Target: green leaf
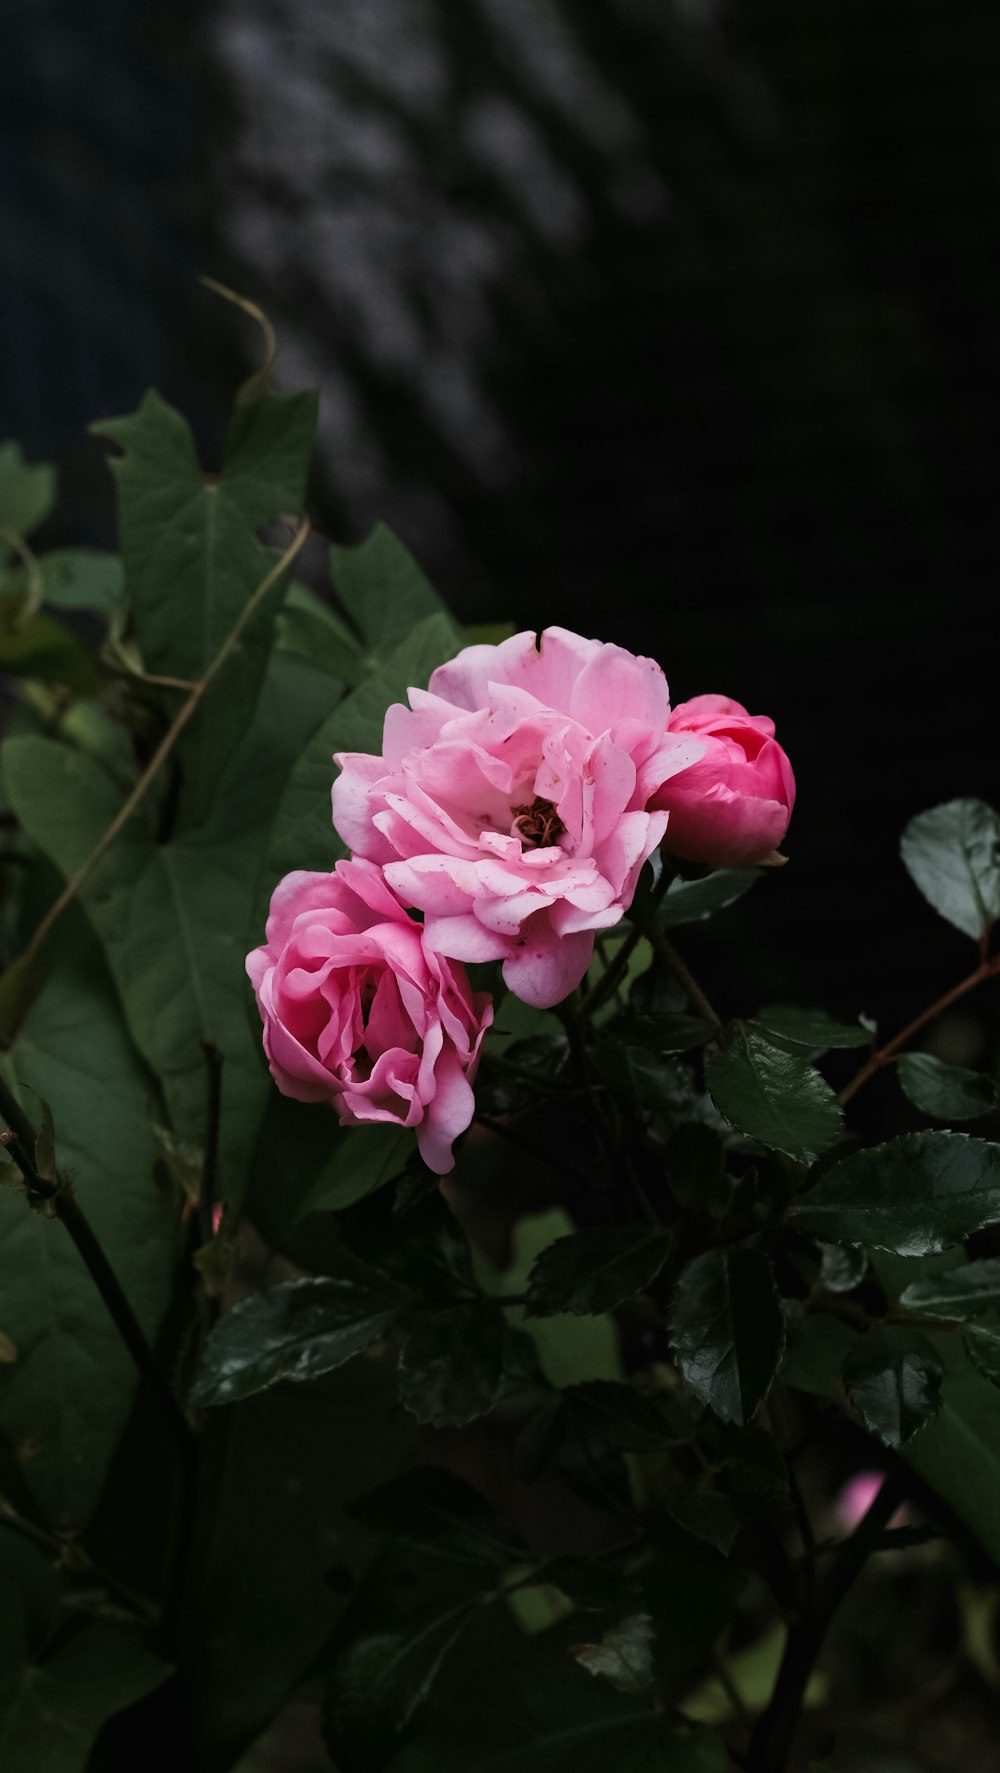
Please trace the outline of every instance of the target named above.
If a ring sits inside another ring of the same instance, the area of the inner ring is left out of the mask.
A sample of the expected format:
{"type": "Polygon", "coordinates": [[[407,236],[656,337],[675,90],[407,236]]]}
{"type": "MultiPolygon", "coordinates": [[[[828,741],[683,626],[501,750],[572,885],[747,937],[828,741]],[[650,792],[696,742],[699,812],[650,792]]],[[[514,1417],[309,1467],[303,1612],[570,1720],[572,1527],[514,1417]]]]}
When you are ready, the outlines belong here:
{"type": "Polygon", "coordinates": [[[976,1324],[968,1326],[963,1333],[962,1340],[969,1357],[980,1374],[994,1385],[1000,1386],[1000,1326],[993,1324],[976,1324]]]}
{"type": "Polygon", "coordinates": [[[628,1299],[648,1289],[664,1265],[670,1250],[670,1234],[665,1230],[634,1226],[601,1226],[557,1240],[539,1255],[529,1277],[526,1308],[529,1317],[551,1316],[564,1312],[583,1315],[598,1315],[613,1310],[628,1299]]]}
{"type": "Polygon", "coordinates": [[[787,1384],[810,1395],[828,1397],[838,1394],[840,1387],[840,1377],[845,1359],[858,1340],[858,1331],[838,1318],[818,1313],[810,1314],[800,1318],[789,1313],[787,1349],[780,1371],[782,1380],[787,1384]]]}
{"type": "Polygon", "coordinates": [[[282,512],[296,517],[305,507],[306,482],[318,417],[318,392],[310,390],[284,395],[262,392],[253,401],[236,407],[227,430],[224,454],[224,483],[226,499],[238,508],[249,526],[255,530],[271,522],[282,512]]]}
{"type": "MultiPolygon", "coordinates": [[[[63,960],[32,1004],[4,1068],[9,1080],[20,1086],[25,1112],[40,1126],[39,1096],[51,1106],[59,1164],[72,1175],[75,1191],[149,1339],[154,1339],[170,1295],[177,1236],[175,1210],[153,1182],[156,1156],[150,1113],[150,1081],[126,1035],[107,975],[93,952],[76,960],[63,960]]],[[[96,1505],[109,1461],[128,1418],[136,1382],[134,1368],[95,1285],[62,1223],[29,1209],[21,1191],[0,1189],[0,1325],[17,1346],[17,1362],[0,1367],[0,1432],[21,1453],[24,1476],[50,1520],[68,1529],[86,1522],[96,1505]]]]}
{"type": "MultiPolygon", "coordinates": [[[[135,1044],[162,1082],[174,1126],[197,1143],[205,1136],[206,1074],[200,1039],[212,1038],[223,1056],[220,1188],[235,1206],[241,1198],[258,1123],[273,1087],[261,1061],[259,1028],[244,971],[245,951],[264,934],[250,925],[253,886],[272,811],[293,755],[315,718],[315,698],[324,681],[289,659],[272,661],[254,723],[232,765],[210,823],[159,845],[143,816],[133,818],[81,888],[79,898],[103,945],[135,1044]]],[[[121,789],[96,761],[54,741],[29,735],[6,741],[3,754],[4,782],[13,808],[24,829],[67,878],[80,869],[121,807],[121,789]]]]}
{"type": "Polygon", "coordinates": [[[171,1668],[124,1632],[90,1625],[41,1660],[24,1658],[0,1670],[0,1761],[5,1773],[84,1773],[98,1732],[108,1719],[157,1689],[172,1673],[171,1668]]]}
{"type": "Polygon", "coordinates": [[[701,879],[695,880],[676,879],[672,883],[660,905],[657,920],[663,927],[670,928],[703,920],[738,901],[761,877],[762,869],[720,869],[701,879]]]}
{"type": "Polygon", "coordinates": [[[707,1086],[719,1110],[734,1127],[767,1146],[808,1165],[831,1146],[841,1133],[842,1117],[833,1092],[822,1077],[806,1061],[776,1048],[764,1037],[739,1024],[724,1050],[709,1060],[706,1069],[707,1086]]]}
{"type": "Polygon", "coordinates": [[[589,1443],[625,1451],[646,1452],[665,1450],[690,1437],[671,1416],[666,1400],[641,1393],[631,1385],[608,1380],[590,1380],[570,1386],[559,1394],[571,1426],[589,1443]]]}
{"type": "Polygon", "coordinates": [[[577,1663],[593,1676],[606,1680],[617,1692],[637,1694],[648,1691],[652,1684],[655,1670],[654,1657],[655,1631],[652,1620],[647,1613],[636,1613],[627,1616],[605,1633],[597,1643],[579,1643],[572,1647],[572,1654],[577,1663]]]}
{"type": "Polygon", "coordinates": [[[207,1762],[231,1768],[280,1709],[291,1689],[316,1667],[372,1553],[373,1539],[347,1511],[356,1498],[415,1467],[415,1424],[396,1404],[393,1361],[373,1353],[309,1384],[278,1386],[241,1404],[224,1416],[209,1414],[204,1425],[205,1455],[224,1466],[189,1657],[204,1697],[200,1735],[207,1762]]]}
{"type": "Polygon", "coordinates": [[[943,1273],[926,1276],[906,1286],[898,1301],[904,1309],[920,1315],[960,1320],[979,1315],[1000,1304],[1000,1259],[994,1258],[966,1264],[943,1273]]]}
{"type": "Polygon", "coordinates": [[[375,1270],[353,1262],[346,1276],[307,1277],[249,1297],[231,1308],[214,1326],[208,1337],[190,1402],[199,1407],[236,1403],[283,1380],[308,1381],[334,1370],[370,1346],[393,1325],[408,1296],[375,1270]]]}
{"type": "Polygon", "coordinates": [[[42,600],[44,604],[62,610],[86,609],[110,614],[121,606],[124,596],[124,577],[122,564],[119,554],[81,547],[50,551],[41,557],[39,563],[43,585],[42,600]]]}
{"type": "Polygon", "coordinates": [[[697,1397],[725,1420],[742,1424],[748,1422],[768,1391],[783,1352],[785,1329],[770,1263],[761,1251],[736,1248],[707,1251],[688,1264],[676,1285],[669,1325],[671,1347],[682,1373],[697,1397]]]}
{"type": "Polygon", "coordinates": [[[466,641],[464,635],[402,542],[386,524],[379,524],[364,542],[354,547],[333,547],[330,551],[330,569],[335,589],[363,637],[369,653],[377,664],[387,660],[405,644],[414,629],[434,617],[446,622],[451,632],[452,646],[446,657],[452,657],[466,641]]]}
{"type": "Polygon", "coordinates": [[[948,1121],[974,1119],[990,1112],[998,1106],[997,1090],[993,1079],[987,1074],[947,1064],[930,1054],[905,1052],[898,1061],[897,1072],[902,1089],[910,1101],[923,1112],[935,1118],[948,1121]]]}
{"type": "Polygon", "coordinates": [[[359,685],[370,674],[371,664],[360,644],[337,615],[314,592],[293,581],[289,586],[277,623],[277,645],[279,649],[308,659],[332,676],[353,687],[359,685]]]}
{"type": "Polygon", "coordinates": [[[823,1240],[863,1245],[907,1256],[930,1254],[959,1243],[977,1230],[1000,1219],[1000,1146],[962,1134],[932,1131],[906,1135],[853,1154],[831,1167],[811,1190],[790,1208],[790,1220],[799,1230],[823,1240]]]}
{"type": "Polygon", "coordinates": [[[762,1029],[766,1036],[774,1038],[792,1048],[803,1048],[818,1052],[836,1048],[850,1048],[871,1045],[872,1031],[858,1023],[845,1025],[820,1010],[777,1004],[762,1007],[753,1022],[762,1029]]]}
{"type": "Polygon", "coordinates": [[[338,1657],[324,1705],[324,1731],[332,1753],[340,1760],[342,1753],[388,1746],[427,1697],[449,1653],[479,1608],[479,1596],[440,1608],[428,1609],[423,1618],[407,1620],[404,1630],[376,1632],[357,1639],[338,1657]]]}
{"type": "Polygon", "coordinates": [[[50,464],[30,465],[26,463],[20,446],[12,441],[0,445],[0,527],[25,537],[41,524],[50,513],[55,504],[57,488],[56,469],[50,464]]]}
{"type": "Polygon", "coordinates": [[[417,626],[391,656],[386,665],[341,702],[314,731],[291,772],[273,822],[260,877],[261,916],[276,882],[293,869],[328,869],[347,851],[332,827],[330,797],[335,771],[332,760],[335,751],[380,752],[386,710],[391,703],[405,701],[408,686],[424,686],[433,668],[453,656],[457,646],[452,625],[444,615],[433,615],[417,626]]]}
{"type": "Polygon", "coordinates": [[[99,678],[94,658],[63,625],[45,613],[36,613],[21,623],[0,626],[0,668],[13,675],[61,684],[83,695],[93,695],[99,678]]]}
{"type": "Polygon", "coordinates": [[[399,1394],[402,1403],[414,1414],[419,1422],[436,1427],[459,1426],[489,1413],[498,1402],[503,1386],[506,1355],[507,1327],[501,1310],[491,1302],[482,1301],[426,1313],[414,1321],[401,1353],[399,1367],[399,1394]]]}
{"type": "Polygon", "coordinates": [[[918,888],[935,910],[961,931],[977,941],[986,935],[1000,913],[1000,817],[989,805],[974,799],[964,797],[939,806],[915,817],[905,829],[901,842],[902,860],[918,888]]]}
{"type": "Polygon", "coordinates": [[[864,1427],[888,1447],[900,1448],[928,1423],[940,1408],[943,1367],[932,1344],[916,1331],[880,1326],[862,1335],[844,1359],[843,1380],[851,1410],[864,1427]]]}
{"type": "MultiPolygon", "coordinates": [[[[280,515],[291,476],[289,437],[297,439],[299,479],[305,475],[310,441],[304,419],[311,396],[264,397],[260,404],[271,418],[258,423],[254,407],[243,408],[234,421],[237,437],[220,478],[202,474],[187,421],[152,390],[132,415],[99,423],[94,430],[118,443],[125,453],[114,461],[125,579],[136,635],[146,671],[193,682],[201,678],[277,557],[257,540],[253,528],[280,515]],[[295,416],[284,432],[274,418],[275,400],[295,416]]],[[[184,766],[184,817],[193,824],[203,819],[213,799],[223,766],[239,745],[256,705],[270,650],[273,623],[284,592],[279,581],[255,613],[182,738],[178,753],[184,766]]]]}
{"type": "Polygon", "coordinates": [[[446,1681],[440,1682],[405,1748],[392,1762],[393,1773],[728,1773],[728,1756],[718,1738],[706,1732],[680,1730],[643,1698],[614,1692],[606,1682],[589,1680],[572,1659],[572,1645],[581,1635],[576,1618],[533,1637],[525,1637],[496,1608],[480,1614],[450,1656],[446,1681]]]}
{"type": "Polygon", "coordinates": [[[415,1151],[414,1135],[404,1129],[372,1125],[345,1132],[337,1141],[328,1161],[304,1196],[297,1209],[296,1218],[300,1220],[313,1212],[340,1212],[398,1178],[406,1168],[415,1151]]]}
{"type": "MultiPolygon", "coordinates": [[[[560,1388],[591,1380],[621,1380],[623,1376],[616,1321],[609,1315],[579,1317],[565,1312],[550,1318],[529,1317],[521,1307],[512,1307],[507,1314],[512,1327],[522,1328],[535,1346],[542,1371],[549,1385],[560,1388]]],[[[556,1241],[573,1233],[573,1223],[566,1210],[558,1208],[542,1214],[532,1214],[518,1220],[513,1229],[511,1262],[505,1271],[497,1271],[478,1250],[475,1254],[476,1278],[485,1292],[510,1296],[526,1291],[529,1276],[539,1256],[556,1241]]]]}
{"type": "Polygon", "coordinates": [[[629,1046],[645,1048],[660,1055],[672,1055],[688,1051],[704,1044],[719,1033],[718,1025],[700,1017],[677,1013],[640,1014],[631,1012],[613,1023],[614,1038],[629,1046]]]}

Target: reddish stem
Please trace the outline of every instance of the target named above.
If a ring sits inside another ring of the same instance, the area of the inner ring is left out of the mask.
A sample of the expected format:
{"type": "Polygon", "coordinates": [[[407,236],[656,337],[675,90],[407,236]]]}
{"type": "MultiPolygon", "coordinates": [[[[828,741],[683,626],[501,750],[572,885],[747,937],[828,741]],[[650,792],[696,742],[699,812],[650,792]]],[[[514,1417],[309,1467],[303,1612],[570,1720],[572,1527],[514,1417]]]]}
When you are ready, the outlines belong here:
{"type": "Polygon", "coordinates": [[[895,1057],[902,1046],[917,1032],[977,985],[1000,972],[1000,954],[989,960],[984,959],[976,969],[917,1016],[892,1039],[882,1047],[873,1052],[855,1075],[840,1092],[838,1100],[845,1105],[871,1077],[895,1057]]]}

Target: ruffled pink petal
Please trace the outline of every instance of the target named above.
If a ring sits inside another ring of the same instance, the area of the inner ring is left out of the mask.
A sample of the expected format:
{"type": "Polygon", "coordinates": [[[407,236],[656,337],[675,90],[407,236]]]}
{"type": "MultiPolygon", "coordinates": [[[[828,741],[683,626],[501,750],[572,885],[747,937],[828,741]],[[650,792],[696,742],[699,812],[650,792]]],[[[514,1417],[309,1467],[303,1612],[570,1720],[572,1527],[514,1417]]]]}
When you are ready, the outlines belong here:
{"type": "Polygon", "coordinates": [[[565,999],[583,978],[592,957],[594,941],[593,930],[556,936],[549,926],[524,936],[505,961],[502,971],[506,985],[521,1000],[536,1008],[549,1008],[565,999]]]}

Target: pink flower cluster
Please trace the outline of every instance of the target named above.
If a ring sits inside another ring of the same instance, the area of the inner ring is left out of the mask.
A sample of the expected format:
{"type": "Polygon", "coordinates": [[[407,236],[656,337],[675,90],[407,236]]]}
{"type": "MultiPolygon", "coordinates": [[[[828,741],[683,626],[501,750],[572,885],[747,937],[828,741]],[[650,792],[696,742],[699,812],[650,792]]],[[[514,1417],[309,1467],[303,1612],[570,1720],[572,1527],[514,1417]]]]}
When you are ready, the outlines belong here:
{"type": "Polygon", "coordinates": [[[794,802],[794,777],[769,721],[720,696],[701,696],[671,711],[666,678],[657,663],[556,627],[466,649],[386,713],[381,754],[340,753],[332,822],[354,854],[329,874],[291,873],[275,890],[264,944],[248,957],[272,1073],[286,1095],[333,1102],[343,1124],[380,1120],[414,1128],[423,1160],[440,1174],[453,1168],[452,1141],[472,1120],[472,1085],[483,1036],[493,1017],[490,999],[469,989],[464,962],[500,961],[506,987],[530,1005],[547,1008],[567,997],[588,970],[596,933],[617,923],[631,904],[640,870],[655,849],[710,866],[764,861],[783,838],[794,802]]]}

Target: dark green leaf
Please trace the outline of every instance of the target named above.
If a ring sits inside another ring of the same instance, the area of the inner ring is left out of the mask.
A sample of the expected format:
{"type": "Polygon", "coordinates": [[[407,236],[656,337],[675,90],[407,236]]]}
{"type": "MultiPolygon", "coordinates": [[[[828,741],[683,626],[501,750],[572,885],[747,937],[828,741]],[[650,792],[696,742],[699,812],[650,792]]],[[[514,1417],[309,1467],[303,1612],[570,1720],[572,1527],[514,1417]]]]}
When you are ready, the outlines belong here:
{"type": "Polygon", "coordinates": [[[293,582],[289,587],[278,619],[277,642],[279,649],[308,659],[342,683],[355,687],[369,675],[371,666],[359,643],[338,616],[309,589],[293,582]]]}
{"type": "Polygon", "coordinates": [[[524,1550],[516,1541],[508,1550],[505,1543],[510,1531],[503,1522],[497,1522],[482,1493],[442,1467],[420,1466],[350,1504],[349,1513],[369,1532],[390,1539],[393,1554],[415,1555],[438,1566],[451,1565],[455,1576],[468,1594],[470,1579],[478,1589],[492,1585],[498,1561],[515,1560],[524,1550]]]}
{"type": "Polygon", "coordinates": [[[597,1643],[579,1643],[572,1647],[572,1654],[577,1663],[594,1676],[606,1680],[617,1692],[634,1694],[647,1692],[652,1684],[655,1670],[654,1657],[655,1632],[651,1617],[643,1612],[627,1616],[607,1631],[597,1643]]]}
{"type": "Polygon", "coordinates": [[[382,1127],[375,1125],[349,1131],[338,1140],[329,1160],[303,1198],[297,1210],[297,1218],[302,1219],[313,1212],[340,1212],[397,1178],[405,1168],[414,1151],[414,1134],[397,1127],[382,1127]]]}
{"type": "Polygon", "coordinates": [[[36,613],[23,622],[0,625],[0,669],[12,675],[59,683],[81,694],[92,695],[96,690],[98,679],[97,667],[92,656],[62,624],[44,613],[36,613]]]}
{"type": "Polygon", "coordinates": [[[346,1277],[307,1277],[252,1296],[232,1307],[211,1330],[190,1402],[204,1407],[231,1403],[253,1395],[283,1380],[307,1381],[334,1370],[372,1344],[392,1326],[407,1297],[376,1270],[355,1263],[346,1277]]]}
{"type": "Polygon", "coordinates": [[[401,1401],[421,1422],[435,1427],[460,1426],[490,1412],[499,1400],[504,1382],[507,1328],[501,1309],[486,1300],[425,1314],[413,1323],[399,1359],[399,1392],[401,1401]]]}
{"type": "Polygon", "coordinates": [[[23,1654],[17,1661],[0,1666],[0,1761],[5,1773],[84,1773],[96,1738],[105,1721],[152,1692],[166,1680],[173,1670],[124,1632],[90,1625],[43,1659],[38,1661],[23,1654]]]}
{"type": "Polygon", "coordinates": [[[860,1337],[846,1357],[843,1368],[843,1381],[852,1412],[866,1429],[887,1446],[900,1448],[931,1420],[940,1407],[943,1367],[932,1344],[916,1331],[878,1326],[860,1337]]]}
{"type": "Polygon", "coordinates": [[[124,577],[121,559],[117,554],[89,548],[52,550],[40,558],[39,565],[43,581],[42,602],[54,608],[93,610],[109,614],[122,604],[124,593],[124,577]]]}
{"type": "Polygon", "coordinates": [[[577,1618],[527,1639],[495,1608],[476,1619],[449,1659],[447,1678],[435,1687],[426,1716],[393,1764],[393,1773],[728,1773],[728,1757],[715,1735],[676,1728],[644,1698],[615,1693],[605,1682],[590,1681],[572,1659],[572,1646],[581,1634],[577,1618]]]}
{"type": "Polygon", "coordinates": [[[923,1112],[935,1118],[947,1121],[973,1119],[988,1113],[997,1107],[998,1099],[995,1083],[987,1074],[947,1064],[931,1055],[922,1053],[904,1053],[898,1063],[897,1072],[902,1089],[911,1102],[923,1112]]]}
{"type": "Polygon", "coordinates": [[[760,1250],[739,1249],[707,1251],[686,1265],[674,1293],[669,1329],[672,1350],[684,1376],[697,1397],[727,1421],[747,1423],[769,1389],[784,1348],[784,1322],[769,1261],[760,1250]]]}
{"type": "Polygon", "coordinates": [[[719,1033],[718,1025],[703,1018],[679,1013],[629,1014],[615,1020],[613,1027],[614,1037],[629,1046],[645,1048],[660,1055],[678,1054],[702,1045],[719,1033]]]}
{"type": "Polygon", "coordinates": [[[849,1048],[871,1045],[872,1031],[858,1024],[843,1024],[820,1010],[777,1004],[762,1007],[753,1021],[766,1035],[795,1048],[823,1051],[833,1048],[849,1048]]]}
{"type": "Polygon", "coordinates": [[[479,1607],[479,1597],[429,1611],[423,1618],[407,1621],[404,1630],[377,1632],[356,1640],[338,1657],[324,1707],[325,1733],[332,1753],[340,1759],[342,1753],[388,1746],[426,1699],[447,1656],[479,1607]]]}
{"type": "Polygon", "coordinates": [[[700,880],[676,879],[670,886],[659,908],[658,920],[666,929],[706,919],[740,899],[760,878],[762,869],[746,869],[720,869],[700,880]]]}
{"type": "Polygon", "coordinates": [[[929,1275],[907,1285],[901,1294],[899,1302],[905,1309],[921,1315],[960,1320],[979,1315],[1000,1304],[1000,1259],[996,1258],[969,1263],[940,1274],[929,1275]]]}
{"type": "Polygon", "coordinates": [[[726,1047],[706,1064],[706,1081],[715,1104],[734,1127],[768,1147],[807,1165],[833,1144],[841,1131],[842,1117],[833,1092],[822,1077],[806,1061],[775,1048],[766,1038],[740,1025],[726,1047]]]}
{"type": "Polygon", "coordinates": [[[844,1361],[858,1340],[858,1331],[838,1318],[817,1313],[801,1316],[789,1310],[787,1350],[780,1371],[784,1383],[811,1395],[829,1397],[838,1393],[844,1361]]]}
{"type": "Polygon", "coordinates": [[[1000,914],[1000,816],[982,801],[966,798],[952,801],[917,816],[907,826],[900,845],[903,861],[918,888],[938,913],[964,933],[979,941],[1000,914]]]}
{"type": "Polygon", "coordinates": [[[304,508],[307,476],[318,415],[318,393],[308,390],[282,396],[264,392],[245,405],[237,406],[228,427],[224,455],[224,484],[227,499],[238,508],[251,528],[256,529],[272,522],[282,512],[296,517],[304,508]]]}
{"type": "Polygon", "coordinates": [[[1000,1146],[962,1134],[932,1131],[906,1135],[849,1156],[827,1170],[816,1185],[793,1206],[790,1217],[797,1228],[822,1240],[857,1244],[896,1252],[902,1256],[920,1256],[956,1245],[981,1227],[1000,1220],[1000,1146]]]}
{"type": "Polygon", "coordinates": [[[712,1545],[724,1555],[728,1555],[738,1535],[742,1523],[739,1515],[728,1498],[713,1490],[684,1490],[670,1503],[670,1512],[675,1521],[688,1532],[712,1545]]]}
{"type": "MultiPolygon", "coordinates": [[[[193,682],[201,678],[277,557],[256,539],[255,527],[281,514],[289,473],[289,435],[296,434],[302,454],[299,474],[304,475],[310,445],[301,419],[311,396],[263,397],[261,404],[271,414],[282,403],[298,415],[290,431],[281,435],[273,419],[255,432],[254,408],[245,408],[234,422],[239,428],[233,481],[228,462],[221,477],[203,476],[186,420],[154,392],[148,392],[134,414],[100,423],[94,430],[119,444],[124,454],[115,460],[122,553],[129,603],[145,670],[193,682]],[[266,495],[272,466],[279,475],[270,497],[266,495]]],[[[184,768],[184,817],[194,824],[203,819],[213,799],[223,767],[244,736],[259,695],[283,589],[277,582],[241,633],[240,640],[187,729],[178,751],[184,768]]]]}
{"type": "Polygon", "coordinates": [[[452,632],[451,657],[465,641],[462,632],[400,539],[385,524],[379,524],[359,546],[330,548],[330,567],[335,589],[365,640],[366,646],[375,663],[381,663],[405,644],[412,632],[429,618],[445,619],[452,632]]]}
{"type": "Polygon", "coordinates": [[[665,1263],[670,1247],[670,1234],[665,1230],[634,1226],[605,1226],[593,1228],[556,1241],[541,1253],[529,1276],[526,1310],[529,1316],[544,1317],[566,1312],[582,1315],[598,1315],[612,1310],[651,1285],[665,1263]]]}
{"type": "Polygon", "coordinates": [[[971,1360],[981,1375],[995,1385],[1000,1386],[1000,1326],[994,1323],[969,1325],[963,1333],[963,1342],[971,1360]]]}
{"type": "MultiPolygon", "coordinates": [[[[95,951],[77,960],[61,960],[32,1005],[3,1067],[10,1082],[22,1087],[24,1109],[37,1129],[43,1124],[40,1098],[51,1105],[58,1161],[73,1177],[75,1190],[148,1337],[154,1339],[169,1298],[176,1247],[176,1214],[168,1198],[155,1187],[150,1081],[124,1029],[110,981],[95,951]]],[[[29,1209],[20,1191],[0,1189],[0,1326],[18,1348],[17,1362],[0,1367],[0,1429],[14,1448],[23,1449],[23,1473],[49,1518],[70,1529],[87,1520],[100,1494],[107,1467],[131,1409],[136,1371],[100,1296],[63,1224],[29,1209]]]]}
{"type": "Polygon", "coordinates": [[[592,1380],[569,1386],[559,1394],[569,1425],[589,1443],[625,1451],[648,1452],[663,1450],[689,1438],[686,1428],[672,1415],[667,1400],[642,1393],[633,1386],[610,1380],[592,1380]]]}
{"type": "Polygon", "coordinates": [[[664,1155],[664,1166],[670,1190],[679,1205],[687,1209],[708,1213],[714,1217],[724,1217],[732,1197],[732,1185],[726,1173],[724,1152],[718,1136],[709,1128],[696,1122],[680,1127],[671,1138],[664,1155]]]}
{"type": "Polygon", "coordinates": [[[295,869],[326,869],[347,852],[331,823],[330,793],[336,771],[332,761],[334,751],[380,752],[386,709],[395,702],[405,702],[408,686],[425,686],[431,671],[454,654],[457,644],[451,622],[443,615],[433,615],[413,629],[382,667],[341,703],[317,726],[291,772],[272,825],[260,876],[261,925],[273,887],[283,875],[295,869]]]}
{"type": "Polygon", "coordinates": [[[305,1670],[314,1667],[350,1600],[351,1577],[360,1578],[373,1549],[372,1538],[345,1509],[353,1499],[414,1466],[416,1425],[396,1404],[393,1360],[370,1355],[308,1385],[279,1386],[246,1402],[224,1417],[209,1415],[202,1430],[206,1456],[225,1466],[190,1654],[210,1703],[205,1709],[202,1738],[215,1766],[233,1767],[251,1741],[274,1717],[305,1670]],[[336,1567],[345,1578],[334,1587],[327,1578],[336,1567]]]}
{"type": "Polygon", "coordinates": [[[12,441],[0,445],[0,527],[25,537],[41,524],[55,505],[57,485],[55,468],[49,464],[32,465],[25,462],[20,446],[12,441]]]}

